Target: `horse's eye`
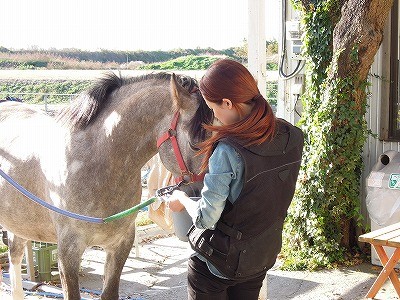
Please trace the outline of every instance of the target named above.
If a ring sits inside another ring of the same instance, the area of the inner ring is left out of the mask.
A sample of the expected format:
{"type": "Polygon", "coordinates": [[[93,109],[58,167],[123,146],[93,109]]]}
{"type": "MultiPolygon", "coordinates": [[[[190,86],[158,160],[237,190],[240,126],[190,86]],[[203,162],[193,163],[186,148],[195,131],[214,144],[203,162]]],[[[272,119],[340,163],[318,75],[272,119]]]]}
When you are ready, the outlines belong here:
{"type": "Polygon", "coordinates": [[[195,151],[199,151],[201,149],[197,147],[196,148],[195,144],[194,144],[191,142],[189,142],[189,146],[191,150],[195,151]]]}

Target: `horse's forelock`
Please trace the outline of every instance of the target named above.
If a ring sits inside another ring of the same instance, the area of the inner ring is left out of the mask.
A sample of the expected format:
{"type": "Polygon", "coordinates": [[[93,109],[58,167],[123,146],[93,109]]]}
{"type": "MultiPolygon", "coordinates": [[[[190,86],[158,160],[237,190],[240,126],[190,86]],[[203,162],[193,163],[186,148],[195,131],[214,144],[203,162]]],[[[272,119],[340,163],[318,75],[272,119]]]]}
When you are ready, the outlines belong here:
{"type": "Polygon", "coordinates": [[[199,90],[198,92],[197,90],[196,95],[199,102],[199,105],[195,114],[190,122],[189,133],[192,139],[191,143],[196,144],[199,142],[204,141],[206,137],[206,131],[203,127],[203,124],[211,124],[213,119],[213,115],[212,111],[206,104],[199,90]]]}
{"type": "Polygon", "coordinates": [[[178,75],[177,77],[178,83],[190,93],[198,89],[198,85],[197,80],[191,77],[183,75],[178,75]]]}
{"type": "MultiPolygon", "coordinates": [[[[189,133],[191,140],[191,144],[194,145],[199,142],[204,140],[206,136],[206,132],[202,125],[205,124],[211,124],[213,117],[212,112],[206,104],[202,96],[198,87],[198,83],[195,79],[188,76],[180,75],[175,75],[175,82],[185,89],[189,94],[194,95],[197,101],[198,105],[197,109],[191,120],[188,125],[189,133]]],[[[178,105],[179,108],[179,102],[178,105]]]]}
{"type": "Polygon", "coordinates": [[[199,104],[195,114],[194,115],[189,124],[189,132],[191,139],[191,144],[195,145],[199,142],[204,140],[206,136],[206,131],[202,125],[205,124],[212,124],[213,116],[212,112],[206,104],[198,88],[198,83],[195,79],[188,76],[178,75],[176,79],[179,85],[186,89],[190,94],[195,95],[196,99],[199,104]]]}

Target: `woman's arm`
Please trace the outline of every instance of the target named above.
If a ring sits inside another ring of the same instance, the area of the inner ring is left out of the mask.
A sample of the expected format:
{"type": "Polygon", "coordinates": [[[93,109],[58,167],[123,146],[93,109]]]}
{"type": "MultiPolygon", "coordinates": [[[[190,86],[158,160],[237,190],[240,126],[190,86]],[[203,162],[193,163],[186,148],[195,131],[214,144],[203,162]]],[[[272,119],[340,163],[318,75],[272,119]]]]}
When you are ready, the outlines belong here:
{"type": "Polygon", "coordinates": [[[192,201],[183,191],[175,191],[169,199],[167,204],[172,211],[180,211],[186,208],[195,225],[200,228],[211,228],[216,224],[220,217],[225,206],[226,201],[231,191],[230,189],[232,180],[236,179],[238,170],[242,167],[241,159],[239,155],[233,147],[223,143],[219,143],[210,158],[209,163],[209,172],[205,175],[204,186],[201,192],[201,199],[197,201],[192,201]]]}
{"type": "Polygon", "coordinates": [[[192,218],[197,216],[198,203],[197,202],[190,199],[187,195],[187,194],[182,191],[178,190],[175,190],[171,196],[167,203],[167,207],[169,207],[172,211],[177,212],[181,211],[186,208],[187,211],[192,218]]]}

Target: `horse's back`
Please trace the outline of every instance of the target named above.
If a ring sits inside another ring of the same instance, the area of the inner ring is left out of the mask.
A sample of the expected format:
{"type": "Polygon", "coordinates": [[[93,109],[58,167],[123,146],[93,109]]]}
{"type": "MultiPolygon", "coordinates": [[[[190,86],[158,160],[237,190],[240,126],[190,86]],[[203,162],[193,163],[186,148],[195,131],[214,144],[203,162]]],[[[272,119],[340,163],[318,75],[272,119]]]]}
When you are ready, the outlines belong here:
{"type": "MultiPolygon", "coordinates": [[[[63,156],[59,154],[58,148],[65,149],[63,130],[51,117],[29,105],[15,102],[2,102],[0,106],[0,169],[10,176],[22,186],[32,193],[40,197],[46,198],[48,194],[47,185],[55,183],[54,179],[59,177],[60,169],[62,172],[63,156]],[[47,177],[54,178],[48,181],[47,177]]],[[[41,232],[43,236],[49,228],[50,221],[48,211],[27,199],[11,187],[4,179],[0,178],[0,223],[8,229],[21,236],[23,232],[31,235],[30,231],[41,232]],[[43,226],[38,225],[43,222],[43,226]]],[[[55,236],[52,228],[50,236],[55,236]]]]}
{"type": "Polygon", "coordinates": [[[15,160],[25,161],[33,158],[42,160],[47,160],[54,157],[60,153],[60,147],[65,149],[65,131],[54,119],[38,109],[36,109],[30,105],[13,102],[0,103],[0,128],[1,132],[0,139],[0,148],[3,153],[7,153],[12,156],[15,160]]]}
{"type": "Polygon", "coordinates": [[[10,102],[6,102],[0,103],[0,121],[2,136],[7,135],[16,135],[22,132],[31,132],[36,131],[40,125],[42,127],[55,122],[51,117],[47,116],[45,113],[31,105],[15,102],[10,102]]]}
{"type": "Polygon", "coordinates": [[[24,117],[28,117],[36,115],[41,115],[45,116],[47,115],[36,106],[14,101],[2,101],[4,102],[0,102],[0,120],[3,120],[5,118],[18,116],[19,118],[24,117]]]}

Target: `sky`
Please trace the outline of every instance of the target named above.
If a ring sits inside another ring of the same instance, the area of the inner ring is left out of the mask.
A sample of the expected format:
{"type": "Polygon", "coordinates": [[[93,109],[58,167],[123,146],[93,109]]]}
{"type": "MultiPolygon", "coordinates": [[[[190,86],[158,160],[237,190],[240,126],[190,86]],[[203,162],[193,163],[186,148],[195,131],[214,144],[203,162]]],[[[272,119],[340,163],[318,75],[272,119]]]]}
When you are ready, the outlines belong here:
{"type": "MultiPolygon", "coordinates": [[[[248,27],[248,0],[0,0],[0,46],[12,49],[28,49],[73,48],[92,51],[102,49],[129,51],[142,50],[170,50],[180,48],[205,48],[224,49],[242,45],[245,38],[247,38],[248,27]]],[[[278,4],[280,0],[266,0],[266,36],[267,40],[278,38],[279,18],[278,4]]]]}

